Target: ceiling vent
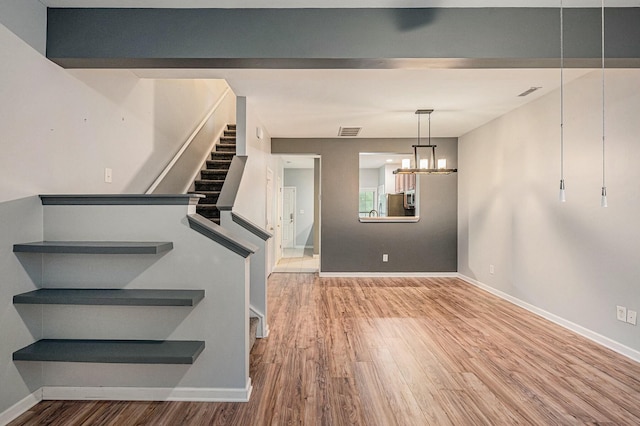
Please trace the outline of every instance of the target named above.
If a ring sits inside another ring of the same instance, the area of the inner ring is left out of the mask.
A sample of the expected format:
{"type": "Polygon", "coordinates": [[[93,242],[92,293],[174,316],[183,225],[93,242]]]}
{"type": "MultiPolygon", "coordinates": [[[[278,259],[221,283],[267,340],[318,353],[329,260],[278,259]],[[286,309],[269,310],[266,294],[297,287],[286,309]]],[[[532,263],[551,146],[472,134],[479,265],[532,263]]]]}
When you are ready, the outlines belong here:
{"type": "Polygon", "coordinates": [[[362,129],[362,127],[355,127],[351,126],[349,127],[340,127],[339,129],[338,136],[345,137],[354,137],[358,136],[358,135],[362,129]]]}
{"type": "Polygon", "coordinates": [[[532,86],[527,90],[519,94],[518,97],[523,97],[527,96],[536,91],[542,88],[543,87],[534,87],[532,86]]]}

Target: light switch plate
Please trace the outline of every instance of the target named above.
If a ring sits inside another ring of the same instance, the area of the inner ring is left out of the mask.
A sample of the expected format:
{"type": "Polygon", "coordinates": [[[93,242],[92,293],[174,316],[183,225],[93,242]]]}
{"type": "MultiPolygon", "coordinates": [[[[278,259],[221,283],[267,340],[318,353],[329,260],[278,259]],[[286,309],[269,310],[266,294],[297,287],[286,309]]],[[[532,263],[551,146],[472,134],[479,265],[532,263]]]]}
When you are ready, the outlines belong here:
{"type": "Polygon", "coordinates": [[[620,321],[626,322],[627,320],[627,311],[626,307],[620,306],[618,305],[616,308],[617,315],[617,319],[620,321]]]}
{"type": "Polygon", "coordinates": [[[105,183],[112,183],[112,169],[110,168],[105,168],[104,173],[104,179],[105,183]]]}

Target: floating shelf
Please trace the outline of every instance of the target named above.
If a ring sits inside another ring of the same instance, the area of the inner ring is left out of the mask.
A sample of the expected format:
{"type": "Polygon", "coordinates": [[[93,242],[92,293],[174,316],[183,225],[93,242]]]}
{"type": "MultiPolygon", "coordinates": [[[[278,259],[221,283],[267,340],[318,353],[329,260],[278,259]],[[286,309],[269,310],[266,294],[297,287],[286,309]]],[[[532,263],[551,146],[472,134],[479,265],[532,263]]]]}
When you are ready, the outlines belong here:
{"type": "Polygon", "coordinates": [[[13,353],[13,361],[40,361],[63,362],[152,364],[193,364],[195,360],[204,349],[206,343],[202,341],[165,341],[143,340],[73,340],[43,339],[13,353]]]}
{"type": "Polygon", "coordinates": [[[55,289],[41,289],[13,296],[13,304],[53,304],[76,305],[116,305],[139,306],[194,306],[204,298],[204,290],[181,290],[127,289],[55,289]]]}
{"type": "Polygon", "coordinates": [[[137,242],[105,241],[43,241],[19,244],[14,244],[13,252],[45,253],[74,254],[158,254],[173,249],[173,242],[137,242]]]}

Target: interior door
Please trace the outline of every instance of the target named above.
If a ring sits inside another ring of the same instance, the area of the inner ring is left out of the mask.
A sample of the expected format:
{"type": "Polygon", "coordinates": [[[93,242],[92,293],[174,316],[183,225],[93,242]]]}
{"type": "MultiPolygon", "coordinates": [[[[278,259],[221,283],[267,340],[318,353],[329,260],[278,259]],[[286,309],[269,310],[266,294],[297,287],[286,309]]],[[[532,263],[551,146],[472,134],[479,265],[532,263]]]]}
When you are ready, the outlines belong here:
{"type": "Polygon", "coordinates": [[[296,187],[283,187],[282,230],[282,249],[291,248],[295,247],[295,213],[296,187]]]}

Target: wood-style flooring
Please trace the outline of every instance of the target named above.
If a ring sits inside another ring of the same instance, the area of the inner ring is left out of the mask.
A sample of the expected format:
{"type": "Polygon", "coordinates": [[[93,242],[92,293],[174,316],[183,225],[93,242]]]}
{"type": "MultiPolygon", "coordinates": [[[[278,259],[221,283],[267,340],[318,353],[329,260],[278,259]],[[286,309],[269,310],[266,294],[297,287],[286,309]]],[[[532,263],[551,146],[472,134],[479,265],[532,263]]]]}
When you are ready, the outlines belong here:
{"type": "Polygon", "coordinates": [[[249,403],[152,402],[40,402],[11,425],[343,425],[563,425],[586,424],[640,425],[640,365],[543,319],[454,278],[427,279],[409,278],[320,278],[312,274],[273,274],[269,280],[270,337],[257,342],[251,357],[252,397],[249,403]]]}

